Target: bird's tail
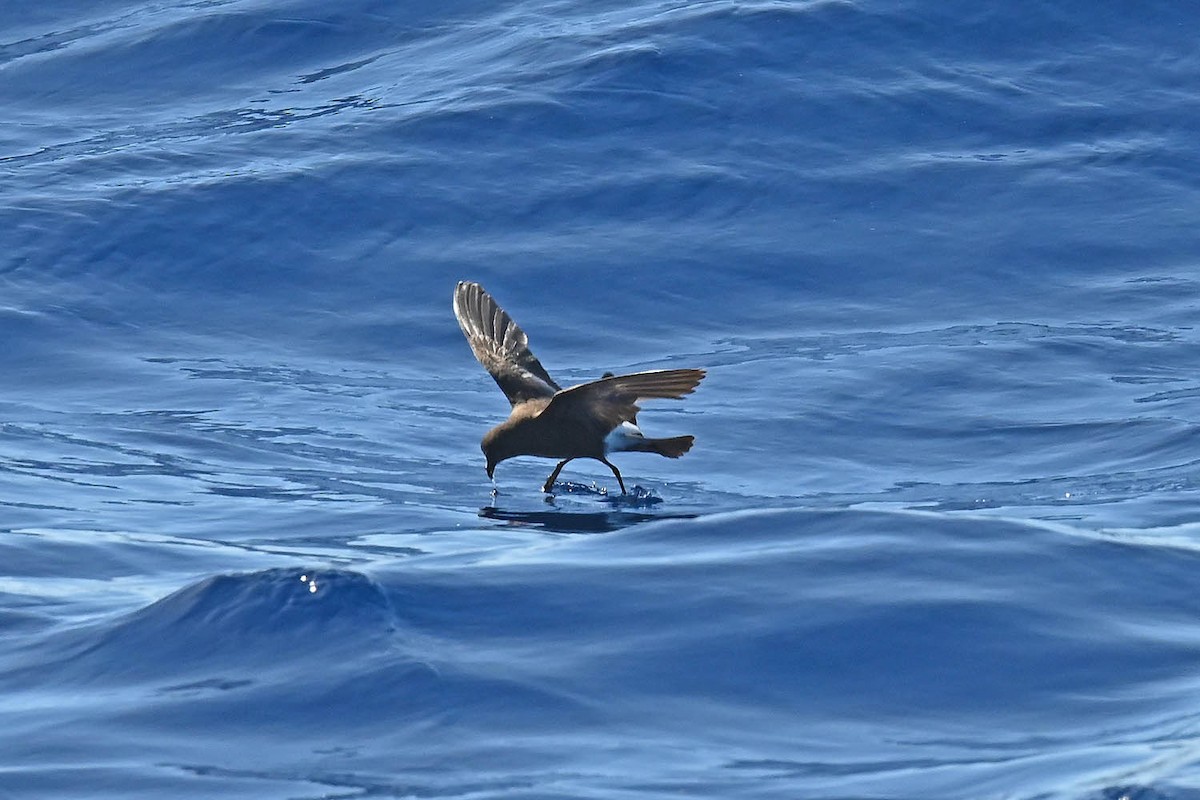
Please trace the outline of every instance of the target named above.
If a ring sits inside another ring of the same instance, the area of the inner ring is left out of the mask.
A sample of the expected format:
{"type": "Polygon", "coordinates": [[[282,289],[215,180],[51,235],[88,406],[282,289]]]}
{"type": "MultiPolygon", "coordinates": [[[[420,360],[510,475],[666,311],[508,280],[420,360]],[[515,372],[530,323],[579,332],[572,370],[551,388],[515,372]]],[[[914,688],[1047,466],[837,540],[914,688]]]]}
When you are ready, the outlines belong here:
{"type": "Polygon", "coordinates": [[[694,441],[694,436],[686,435],[668,438],[645,439],[638,443],[637,450],[655,453],[673,459],[678,458],[690,450],[694,441]]]}

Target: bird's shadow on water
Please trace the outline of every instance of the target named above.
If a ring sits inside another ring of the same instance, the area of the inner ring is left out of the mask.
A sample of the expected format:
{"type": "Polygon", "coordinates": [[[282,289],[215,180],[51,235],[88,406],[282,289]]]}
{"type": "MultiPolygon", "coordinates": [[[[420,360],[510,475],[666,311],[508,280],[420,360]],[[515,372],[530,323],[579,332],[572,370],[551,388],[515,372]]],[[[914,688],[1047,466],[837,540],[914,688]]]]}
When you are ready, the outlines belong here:
{"type": "Polygon", "coordinates": [[[649,513],[650,509],[662,503],[663,499],[647,489],[635,485],[624,495],[611,494],[595,485],[589,485],[572,482],[556,482],[552,493],[545,497],[546,510],[531,511],[505,510],[491,504],[480,509],[479,517],[520,525],[536,526],[551,532],[566,533],[602,533],[614,531],[644,522],[671,519],[692,519],[699,515],[692,513],[649,513]],[[602,511],[576,511],[558,507],[555,500],[558,495],[591,497],[608,507],[602,511]]]}

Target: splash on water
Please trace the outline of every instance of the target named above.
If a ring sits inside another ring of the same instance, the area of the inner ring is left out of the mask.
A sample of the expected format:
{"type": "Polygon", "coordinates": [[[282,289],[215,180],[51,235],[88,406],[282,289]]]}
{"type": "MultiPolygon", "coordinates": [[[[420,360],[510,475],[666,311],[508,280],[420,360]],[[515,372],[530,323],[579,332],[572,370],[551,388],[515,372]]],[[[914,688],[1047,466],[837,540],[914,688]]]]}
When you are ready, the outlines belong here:
{"type": "Polygon", "coordinates": [[[651,490],[639,485],[634,485],[624,494],[617,494],[609,491],[607,487],[601,486],[594,482],[587,484],[569,481],[561,481],[554,484],[553,489],[555,493],[584,496],[595,496],[612,505],[623,507],[648,507],[662,503],[663,499],[651,490]]]}

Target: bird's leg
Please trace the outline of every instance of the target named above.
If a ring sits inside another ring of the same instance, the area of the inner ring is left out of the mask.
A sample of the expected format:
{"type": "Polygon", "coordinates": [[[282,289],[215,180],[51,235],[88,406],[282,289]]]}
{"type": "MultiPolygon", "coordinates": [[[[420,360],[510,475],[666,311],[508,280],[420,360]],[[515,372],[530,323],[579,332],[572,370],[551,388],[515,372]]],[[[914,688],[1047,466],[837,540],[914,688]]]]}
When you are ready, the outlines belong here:
{"type": "Polygon", "coordinates": [[[626,489],[621,474],[615,465],[605,459],[599,459],[612,470],[617,479],[623,495],[626,494],[626,489]]]}
{"type": "Polygon", "coordinates": [[[569,458],[559,462],[544,484],[543,488],[543,492],[550,493],[554,483],[564,466],[573,459],[569,458]]]}

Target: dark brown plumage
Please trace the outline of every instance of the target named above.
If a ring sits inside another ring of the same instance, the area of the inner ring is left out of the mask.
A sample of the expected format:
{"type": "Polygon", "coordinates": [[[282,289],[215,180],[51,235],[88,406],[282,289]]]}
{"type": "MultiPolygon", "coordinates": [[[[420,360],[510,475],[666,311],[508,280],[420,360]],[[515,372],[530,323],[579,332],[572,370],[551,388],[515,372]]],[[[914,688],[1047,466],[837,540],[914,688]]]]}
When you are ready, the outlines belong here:
{"type": "Polygon", "coordinates": [[[574,458],[594,458],[611,468],[624,494],[625,488],[620,471],[606,457],[617,451],[651,452],[677,459],[691,448],[694,436],[647,439],[637,427],[638,402],[647,399],[680,399],[693,391],[706,374],[702,369],[656,370],[617,376],[609,374],[598,380],[563,389],[553,380],[529,349],[526,334],[478,283],[459,282],[454,293],[454,313],[476,357],[502,389],[512,405],[510,417],[484,435],[481,446],[487,460],[487,475],[492,478],[496,465],[511,457],[527,455],[561,460],[542,487],[548,493],[563,467],[574,458]]]}

